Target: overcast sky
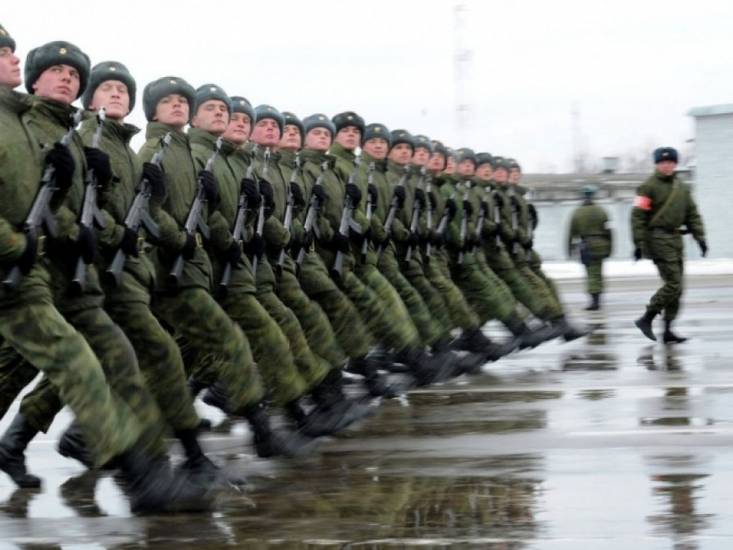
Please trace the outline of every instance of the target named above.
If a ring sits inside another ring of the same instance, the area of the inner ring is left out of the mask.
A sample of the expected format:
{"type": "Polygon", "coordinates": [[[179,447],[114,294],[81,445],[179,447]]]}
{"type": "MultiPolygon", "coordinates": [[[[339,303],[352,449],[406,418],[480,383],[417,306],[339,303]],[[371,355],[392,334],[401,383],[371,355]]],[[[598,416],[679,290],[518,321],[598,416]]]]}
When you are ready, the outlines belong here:
{"type": "Polygon", "coordinates": [[[340,0],[239,2],[223,1],[52,1],[16,2],[4,1],[0,21],[15,38],[22,61],[30,48],[59,38],[76,43],[96,62],[113,59],[125,63],[138,81],[139,102],[129,121],[144,127],[140,98],[145,83],[164,75],[181,76],[195,86],[214,81],[232,95],[244,95],[255,104],[268,103],[303,116],[319,111],[331,115],[346,109],[358,111],[366,120],[440,139],[448,144],[517,157],[528,171],[568,171],[572,166],[574,135],[581,134],[581,147],[591,158],[645,151],[663,143],[682,148],[694,134],[693,122],[685,113],[694,106],[733,102],[733,1],[617,0],[613,2],[560,0],[499,2],[463,0],[467,15],[459,37],[455,31],[454,1],[340,0]],[[456,83],[453,58],[457,49],[471,50],[470,73],[464,82],[469,121],[461,128],[456,123],[456,83]],[[571,112],[578,110],[576,134],[571,112]]]}

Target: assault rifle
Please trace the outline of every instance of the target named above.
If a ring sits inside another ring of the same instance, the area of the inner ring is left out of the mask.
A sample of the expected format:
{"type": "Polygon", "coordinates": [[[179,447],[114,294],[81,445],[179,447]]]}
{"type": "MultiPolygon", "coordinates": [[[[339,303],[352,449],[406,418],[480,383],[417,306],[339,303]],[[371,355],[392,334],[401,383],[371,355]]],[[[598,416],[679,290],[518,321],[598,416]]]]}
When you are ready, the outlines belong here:
{"type": "MultiPolygon", "coordinates": [[[[87,170],[84,195],[82,208],[79,220],[79,225],[92,232],[95,227],[101,229],[105,229],[106,223],[102,214],[97,204],[97,197],[99,185],[94,170],[90,168],[87,170]]],[[[87,276],[87,266],[84,258],[80,255],[77,260],[73,278],[71,282],[72,291],[78,294],[82,293],[85,289],[87,276]]],[[[101,107],[97,114],[98,126],[93,136],[92,143],[92,148],[98,148],[100,142],[106,116],[105,109],[101,107]]]]}
{"type": "MultiPolygon", "coordinates": [[[[50,204],[54,194],[58,189],[55,172],[55,167],[49,163],[46,163],[40,182],[38,190],[22,228],[24,233],[31,238],[39,242],[39,252],[42,253],[42,244],[45,234],[53,238],[58,235],[58,229],[54,213],[51,210],[50,204]]],[[[16,290],[24,274],[18,265],[14,265],[8,272],[2,283],[5,290],[9,291],[16,290]]],[[[81,111],[77,111],[74,116],[67,132],[60,140],[61,145],[68,146],[71,142],[74,133],[81,119],[81,111]]]]}
{"type": "MultiPolygon", "coordinates": [[[[207,201],[203,184],[199,173],[197,191],[195,196],[184,225],[184,230],[189,238],[200,239],[199,233],[207,240],[210,234],[209,228],[205,221],[203,212],[207,201]]],[[[168,276],[170,284],[177,286],[180,280],[183,270],[185,260],[182,254],[179,254],[175,260],[172,268],[168,276]]],[[[207,161],[204,170],[211,171],[216,158],[218,156],[222,142],[221,136],[216,142],[214,151],[207,161]]]]}
{"type": "MultiPolygon", "coordinates": [[[[300,170],[301,166],[299,155],[297,152],[294,160],[295,166],[290,179],[288,187],[288,193],[283,223],[284,227],[289,231],[291,231],[293,218],[294,202],[294,196],[292,190],[292,186],[296,183],[298,174],[300,170]]],[[[287,253],[286,248],[288,247],[284,247],[280,252],[277,263],[278,270],[282,271],[287,253]]]]}
{"type": "MultiPolygon", "coordinates": [[[[413,206],[410,225],[409,229],[411,236],[417,233],[419,228],[420,206],[419,202],[416,198],[413,202],[413,206]]],[[[421,167],[420,174],[416,188],[417,189],[422,189],[425,172],[425,167],[421,167]]],[[[405,261],[408,262],[411,260],[413,253],[413,249],[412,245],[408,245],[405,256],[405,261]]]]}
{"type": "Polygon", "coordinates": [[[458,265],[463,264],[465,255],[464,252],[465,245],[464,245],[467,234],[468,226],[468,218],[467,207],[469,204],[469,189],[467,183],[464,183],[465,190],[463,194],[463,215],[460,226],[459,238],[461,245],[457,261],[458,265]]]}
{"type": "MultiPolygon", "coordinates": [[[[390,237],[392,228],[399,206],[399,199],[394,193],[393,195],[389,210],[383,226],[385,232],[387,236],[387,241],[390,237]]],[[[406,164],[403,174],[395,187],[400,187],[404,188],[405,184],[410,172],[410,167],[406,164]]],[[[380,258],[384,248],[384,244],[380,244],[377,251],[377,258],[380,258]]]]}
{"type": "MultiPolygon", "coordinates": [[[[317,221],[321,205],[319,200],[314,191],[318,187],[322,185],[322,180],[329,165],[329,161],[324,161],[321,165],[321,171],[314,184],[304,223],[304,241],[307,243],[314,236],[317,238],[321,236],[318,228],[317,221]]],[[[300,247],[296,258],[296,262],[298,269],[301,267],[307,252],[307,245],[305,244],[300,247]]]]}
{"type": "MultiPolygon", "coordinates": [[[[160,230],[157,223],[153,219],[149,211],[149,205],[152,191],[148,180],[143,176],[139,184],[137,193],[125,217],[124,226],[138,234],[142,227],[147,233],[156,239],[160,237],[160,230]]],[[[105,273],[107,280],[111,285],[116,286],[120,284],[123,270],[127,259],[127,253],[119,248],[105,273]]],[[[151,160],[152,164],[159,167],[162,162],[166,148],[170,143],[172,136],[169,131],[161,140],[160,147],[151,160]]]]}
{"type": "MultiPolygon", "coordinates": [[[[232,235],[234,242],[241,244],[243,240],[248,209],[248,203],[247,198],[244,192],[240,192],[237,210],[232,230],[232,235]]],[[[235,266],[228,261],[224,268],[219,285],[219,289],[223,294],[227,290],[231,277],[232,271],[235,266]]],[[[245,175],[245,179],[250,180],[252,179],[255,163],[253,155],[252,162],[249,166],[245,175]]],[[[256,152],[257,145],[255,145],[252,152],[256,152]]],[[[253,272],[255,278],[257,274],[253,272]]]]}
{"type": "MultiPolygon", "coordinates": [[[[352,199],[346,193],[344,196],[344,203],[338,231],[341,236],[348,239],[350,230],[351,229],[362,235],[362,228],[353,218],[353,213],[356,206],[352,203],[352,199]]],[[[338,249],[332,269],[332,277],[339,279],[343,276],[343,261],[345,253],[338,249]]],[[[349,176],[347,186],[354,184],[355,177],[360,165],[360,158],[356,157],[354,161],[356,166],[349,176]]]]}
{"type": "MultiPolygon", "coordinates": [[[[258,214],[255,231],[256,236],[262,237],[264,229],[265,217],[265,202],[263,198],[260,204],[258,214]]],[[[266,180],[266,178],[269,168],[270,150],[268,146],[264,152],[262,175],[262,179],[266,180]]],[[[252,259],[252,271],[256,276],[258,265],[260,258],[258,254],[255,254],[252,259]]]]}
{"type": "MultiPolygon", "coordinates": [[[[373,172],[375,169],[375,162],[371,161],[368,166],[367,177],[367,194],[366,211],[367,227],[364,232],[366,232],[373,216],[373,211],[376,206],[373,202],[371,193],[369,191],[373,184],[373,172]]],[[[362,262],[366,262],[369,244],[369,240],[365,234],[360,253],[362,262]]]]}

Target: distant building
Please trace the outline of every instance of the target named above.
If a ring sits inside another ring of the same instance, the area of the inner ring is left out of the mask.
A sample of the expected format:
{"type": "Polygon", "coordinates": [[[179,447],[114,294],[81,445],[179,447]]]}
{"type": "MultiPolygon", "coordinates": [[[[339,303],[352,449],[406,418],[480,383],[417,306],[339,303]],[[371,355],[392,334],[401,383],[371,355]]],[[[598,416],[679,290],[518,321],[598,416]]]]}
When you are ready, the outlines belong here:
{"type": "Polygon", "coordinates": [[[711,250],[715,255],[716,249],[723,250],[723,242],[730,238],[730,208],[733,204],[733,104],[726,104],[693,108],[687,114],[695,119],[695,184],[696,198],[702,212],[711,244],[711,250]]]}

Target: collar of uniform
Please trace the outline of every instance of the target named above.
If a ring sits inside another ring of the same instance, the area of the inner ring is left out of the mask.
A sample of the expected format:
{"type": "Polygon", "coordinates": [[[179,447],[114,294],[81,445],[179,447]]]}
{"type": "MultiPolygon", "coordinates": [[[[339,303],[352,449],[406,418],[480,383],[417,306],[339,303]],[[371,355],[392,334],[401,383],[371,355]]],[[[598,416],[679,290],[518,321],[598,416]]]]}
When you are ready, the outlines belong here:
{"type": "Polygon", "coordinates": [[[280,162],[287,166],[294,166],[295,162],[295,157],[296,153],[292,151],[286,150],[279,151],[280,157],[280,162]]]}
{"type": "Polygon", "coordinates": [[[0,86],[0,105],[11,111],[20,115],[32,107],[32,100],[28,95],[20,93],[2,86],[0,86]]]}
{"type": "Polygon", "coordinates": [[[670,183],[674,181],[675,177],[675,175],[674,174],[670,176],[666,176],[655,170],[655,176],[658,180],[666,183],[670,183]]]}
{"type": "Polygon", "coordinates": [[[348,150],[338,143],[334,142],[330,147],[329,152],[332,156],[346,160],[350,162],[354,162],[356,155],[353,150],[348,150]]]}
{"type": "Polygon", "coordinates": [[[32,109],[43,116],[50,118],[56,121],[64,127],[69,127],[71,123],[72,117],[78,109],[71,105],[46,98],[37,97],[33,101],[32,109]]]}
{"type": "Polygon", "coordinates": [[[366,152],[362,150],[361,157],[361,163],[367,165],[372,162],[374,163],[375,167],[375,171],[381,172],[385,172],[387,169],[387,162],[386,158],[381,160],[377,160],[372,156],[366,152]]]}
{"type": "Polygon", "coordinates": [[[318,164],[324,162],[328,158],[326,152],[306,148],[301,150],[300,154],[300,158],[305,162],[310,162],[318,164]]]}
{"type": "Polygon", "coordinates": [[[187,134],[180,129],[169,125],[158,122],[149,122],[146,127],[146,139],[160,139],[170,132],[173,140],[182,143],[189,144],[189,140],[187,134]]]}
{"type": "Polygon", "coordinates": [[[388,159],[387,162],[387,171],[394,172],[401,174],[404,174],[405,170],[405,166],[410,166],[408,165],[402,165],[398,164],[393,161],[388,159]]]}
{"type": "MultiPolygon", "coordinates": [[[[140,132],[139,128],[131,124],[121,122],[113,119],[107,118],[104,123],[102,132],[104,136],[106,136],[126,144],[128,144],[134,136],[140,132]]],[[[86,119],[82,124],[82,128],[89,128],[93,130],[97,129],[99,122],[95,115],[86,119]]]]}

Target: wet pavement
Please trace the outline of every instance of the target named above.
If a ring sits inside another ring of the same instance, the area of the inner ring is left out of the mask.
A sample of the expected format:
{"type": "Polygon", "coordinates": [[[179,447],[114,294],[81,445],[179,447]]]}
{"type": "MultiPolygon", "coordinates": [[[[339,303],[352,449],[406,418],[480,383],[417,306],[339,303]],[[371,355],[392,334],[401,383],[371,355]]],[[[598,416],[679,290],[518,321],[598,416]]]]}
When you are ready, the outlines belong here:
{"type": "MultiPolygon", "coordinates": [[[[560,284],[567,305],[577,319],[597,327],[591,336],[569,344],[550,343],[487,366],[481,375],[409,393],[406,399],[381,404],[376,414],[340,438],[324,441],[316,455],[304,459],[269,461],[255,459],[244,424],[224,422],[204,440],[213,458],[230,470],[246,474],[249,483],[243,492],[223,495],[213,514],[139,518],[131,516],[125,497],[110,474],[85,473],[81,466],[56,454],[53,446],[69,415],[58,418],[49,435],[35,440],[29,450],[29,467],[46,481],[41,491],[15,490],[0,473],[0,548],[40,549],[155,548],[349,549],[446,548],[525,549],[731,549],[733,545],[733,276],[691,277],[678,332],[693,338],[686,344],[668,348],[645,340],[632,324],[657,282],[649,279],[615,279],[602,313],[581,312],[586,299],[577,281],[560,284]]],[[[222,416],[202,404],[203,414],[220,421],[222,416]]],[[[17,404],[0,424],[4,429],[17,404]]]]}

